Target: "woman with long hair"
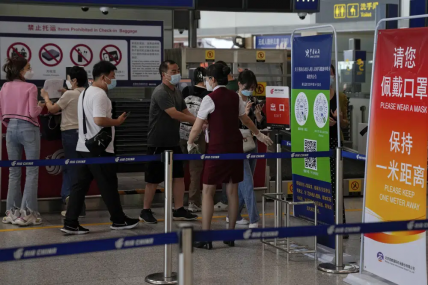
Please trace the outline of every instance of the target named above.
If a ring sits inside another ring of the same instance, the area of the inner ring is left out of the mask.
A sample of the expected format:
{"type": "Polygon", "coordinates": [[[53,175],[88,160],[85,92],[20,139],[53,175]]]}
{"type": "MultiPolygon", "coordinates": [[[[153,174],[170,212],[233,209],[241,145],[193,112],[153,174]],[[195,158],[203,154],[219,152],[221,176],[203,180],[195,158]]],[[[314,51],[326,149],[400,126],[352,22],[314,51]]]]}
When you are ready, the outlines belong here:
{"type": "MultiPolygon", "coordinates": [[[[238,119],[255,134],[256,138],[267,145],[271,145],[272,141],[258,130],[250,118],[246,115],[245,104],[237,93],[226,88],[230,72],[230,68],[218,63],[210,66],[207,70],[206,84],[207,90],[213,92],[204,97],[199,110],[197,118],[189,136],[188,147],[189,153],[196,147],[195,140],[200,133],[204,123],[207,119],[209,127],[209,142],[206,154],[243,153],[243,137],[240,131],[240,123],[238,119]]],[[[209,230],[211,226],[211,222],[213,214],[214,200],[214,195],[216,190],[216,186],[226,182],[227,185],[227,192],[229,203],[228,211],[230,223],[228,228],[234,230],[239,208],[238,189],[238,185],[243,179],[244,165],[242,160],[208,160],[204,162],[203,183],[202,214],[202,230],[209,230]]],[[[196,247],[211,249],[213,244],[209,242],[201,242],[196,244],[196,247]]],[[[234,246],[234,241],[225,241],[224,243],[230,246],[234,246]]]]}
{"type": "MultiPolygon", "coordinates": [[[[19,57],[13,57],[4,65],[3,70],[6,74],[7,81],[2,87],[0,91],[0,115],[4,124],[7,128],[6,139],[7,152],[9,160],[21,160],[23,149],[27,160],[35,160],[40,159],[40,133],[38,117],[45,105],[37,100],[38,92],[37,88],[34,84],[26,82],[26,79],[32,79],[33,73],[30,64],[25,58],[19,57]]],[[[21,226],[36,225],[41,224],[42,220],[38,210],[38,203],[37,198],[39,167],[26,167],[26,177],[23,195],[21,193],[21,168],[12,166],[9,170],[9,184],[7,198],[7,210],[2,222],[21,226]]]]}

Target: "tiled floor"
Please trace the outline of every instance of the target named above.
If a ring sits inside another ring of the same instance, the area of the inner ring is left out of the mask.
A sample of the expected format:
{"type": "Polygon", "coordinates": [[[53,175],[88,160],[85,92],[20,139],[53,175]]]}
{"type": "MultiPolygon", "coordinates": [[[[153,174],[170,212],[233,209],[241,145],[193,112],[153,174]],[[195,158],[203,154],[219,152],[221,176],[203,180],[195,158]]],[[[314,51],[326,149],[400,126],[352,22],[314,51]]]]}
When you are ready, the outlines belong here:
{"type": "MultiPolygon", "coordinates": [[[[15,284],[23,285],[28,284],[36,285],[71,284],[87,285],[92,284],[106,285],[121,284],[145,284],[144,279],[146,275],[163,271],[163,247],[151,247],[147,248],[88,254],[3,263],[0,264],[0,284],[4,285],[15,284]]],[[[226,247],[221,243],[214,243],[214,250],[210,251],[196,249],[193,255],[194,269],[194,285],[259,284],[309,285],[317,284],[321,285],[344,284],[342,280],[346,276],[335,276],[322,273],[318,271],[316,262],[311,258],[300,255],[292,255],[287,260],[287,255],[270,248],[264,248],[259,241],[237,241],[237,246],[233,248],[226,247]]],[[[86,218],[81,220],[81,224],[87,224],[92,233],[85,236],[64,236],[59,231],[62,221],[59,214],[43,215],[44,221],[42,226],[26,229],[19,228],[9,225],[0,225],[0,248],[53,243],[65,243],[73,241],[129,236],[162,232],[164,228],[163,222],[155,225],[140,224],[136,230],[118,232],[109,230],[109,220],[107,212],[89,212],[86,218]]],[[[346,199],[347,216],[348,222],[357,222],[361,220],[362,199],[346,199]]],[[[359,236],[351,236],[350,240],[345,241],[345,252],[358,257],[359,251],[359,236]]],[[[213,228],[218,229],[225,228],[224,217],[226,213],[217,213],[213,228]]],[[[173,246],[173,268],[177,271],[177,245],[173,246]]],[[[131,209],[126,211],[129,216],[138,217],[139,209],[131,209]]],[[[154,209],[157,218],[163,218],[163,209],[154,209]]],[[[195,228],[200,228],[200,221],[196,221],[195,228]]],[[[272,224],[272,216],[268,216],[267,221],[272,224]]],[[[267,208],[272,212],[272,204],[267,208]]]]}

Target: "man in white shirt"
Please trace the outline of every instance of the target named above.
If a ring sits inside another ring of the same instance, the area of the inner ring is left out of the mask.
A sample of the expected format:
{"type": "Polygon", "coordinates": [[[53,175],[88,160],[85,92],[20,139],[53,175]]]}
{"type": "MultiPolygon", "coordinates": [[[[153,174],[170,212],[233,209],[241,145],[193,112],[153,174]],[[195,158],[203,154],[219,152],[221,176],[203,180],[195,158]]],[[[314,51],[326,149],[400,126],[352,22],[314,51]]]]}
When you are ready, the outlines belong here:
{"type": "MultiPolygon", "coordinates": [[[[84,159],[94,157],[89,151],[84,142],[90,139],[97,135],[104,128],[111,127],[112,135],[112,140],[101,156],[106,157],[114,156],[114,127],[122,124],[126,118],[126,112],[116,119],[112,119],[112,104],[106,92],[112,89],[116,86],[115,72],[117,70],[116,66],[109,62],[105,61],[101,61],[94,66],[92,74],[94,79],[92,86],[88,88],[80,95],[78,104],[79,138],[77,146],[78,157],[84,159]],[[86,135],[84,129],[84,123],[83,116],[85,116],[86,135]]],[[[118,191],[118,182],[115,164],[100,164],[86,165],[76,165],[78,178],[71,190],[64,226],[61,231],[68,234],[85,234],[90,231],[79,225],[78,218],[83,206],[86,194],[90,186],[93,179],[95,179],[99,188],[102,197],[110,214],[112,223],[111,229],[116,230],[130,229],[136,227],[139,223],[138,219],[130,219],[124,213],[120,201],[120,197],[118,191]]]]}

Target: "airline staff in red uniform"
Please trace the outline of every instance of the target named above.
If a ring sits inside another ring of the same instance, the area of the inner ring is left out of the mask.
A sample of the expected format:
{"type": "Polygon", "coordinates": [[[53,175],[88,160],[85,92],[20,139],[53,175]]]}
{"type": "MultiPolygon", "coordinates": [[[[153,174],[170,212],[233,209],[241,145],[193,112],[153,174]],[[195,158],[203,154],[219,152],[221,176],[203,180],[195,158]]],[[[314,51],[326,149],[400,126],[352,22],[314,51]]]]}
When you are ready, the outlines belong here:
{"type": "MultiPolygon", "coordinates": [[[[240,125],[238,119],[254,133],[258,140],[268,145],[272,144],[270,138],[261,133],[246,114],[245,104],[237,93],[231,91],[226,88],[228,81],[227,77],[230,73],[230,68],[221,64],[214,64],[207,69],[206,86],[208,91],[214,91],[205,97],[201,104],[196,121],[191,131],[188,143],[188,149],[190,154],[197,146],[193,143],[200,133],[206,119],[209,125],[209,142],[206,154],[243,153],[243,138],[239,129],[240,125]]],[[[229,221],[229,229],[234,229],[237,217],[239,207],[238,190],[238,183],[243,180],[243,160],[207,160],[204,165],[203,182],[202,219],[202,226],[203,230],[210,230],[214,203],[213,198],[216,190],[216,186],[223,183],[227,183],[227,192],[229,203],[228,211],[229,221]]],[[[197,244],[196,247],[211,249],[213,244],[203,242],[197,244]]],[[[228,246],[234,246],[234,241],[224,241],[228,246]]]]}

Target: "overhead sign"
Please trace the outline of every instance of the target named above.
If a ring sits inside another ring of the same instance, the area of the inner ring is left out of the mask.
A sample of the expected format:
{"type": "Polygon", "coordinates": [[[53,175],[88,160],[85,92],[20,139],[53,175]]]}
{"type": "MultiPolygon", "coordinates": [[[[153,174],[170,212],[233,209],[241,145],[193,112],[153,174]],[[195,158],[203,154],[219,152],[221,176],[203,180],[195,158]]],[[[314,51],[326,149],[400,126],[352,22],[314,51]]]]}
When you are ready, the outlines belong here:
{"type": "MultiPolygon", "coordinates": [[[[44,80],[55,78],[66,79],[66,68],[72,66],[83,66],[88,73],[88,77],[92,78],[92,67],[101,60],[109,61],[117,67],[116,76],[119,86],[154,86],[160,83],[158,69],[163,57],[163,22],[98,20],[84,21],[76,19],[32,18],[0,17],[0,65],[4,65],[5,59],[17,56],[23,57],[30,61],[34,74],[32,81],[39,86],[43,86],[44,80]]],[[[6,74],[1,70],[0,81],[6,80],[6,74]]]]}
{"type": "MultiPolygon", "coordinates": [[[[413,29],[383,30],[379,32],[376,51],[370,113],[368,147],[365,178],[366,182],[364,218],[366,223],[392,221],[426,219],[427,144],[428,134],[427,110],[428,102],[427,88],[428,84],[428,59],[425,55],[428,41],[428,28],[413,29]]],[[[364,238],[364,269],[396,284],[427,285],[426,235],[424,231],[413,229],[415,231],[366,234],[364,238]]]]}
{"type": "Polygon", "coordinates": [[[271,35],[267,36],[255,36],[255,48],[258,49],[291,49],[291,35],[271,35]]]}
{"type": "Polygon", "coordinates": [[[257,49],[256,54],[256,61],[259,62],[265,62],[266,60],[266,52],[264,51],[258,51],[257,49]]]}
{"type": "Polygon", "coordinates": [[[258,82],[257,86],[254,92],[254,95],[257,96],[266,96],[266,92],[267,84],[266,82],[258,82]]]}
{"type": "MultiPolygon", "coordinates": [[[[294,38],[293,43],[292,76],[291,111],[291,152],[313,152],[328,151],[330,147],[329,133],[330,71],[332,47],[332,34],[294,38]]],[[[315,202],[318,207],[318,223],[329,225],[334,224],[334,207],[330,173],[330,158],[293,158],[292,162],[293,196],[294,201],[299,202],[310,200],[315,202]]],[[[295,206],[295,215],[308,219],[314,219],[315,207],[307,205],[303,206],[295,206]]],[[[331,248],[335,248],[334,237],[319,237],[318,242],[331,248]]]]}
{"type": "Polygon", "coordinates": [[[321,9],[322,13],[318,13],[316,16],[316,22],[319,23],[349,22],[356,21],[375,21],[376,11],[377,7],[381,4],[398,4],[399,0],[379,0],[375,1],[355,0],[350,1],[330,0],[321,1],[321,9]]]}
{"type": "Polygon", "coordinates": [[[319,12],[320,10],[320,4],[321,0],[294,0],[294,3],[293,8],[294,6],[293,12],[319,12]]]}
{"type": "Polygon", "coordinates": [[[266,103],[267,123],[271,125],[278,126],[290,126],[290,119],[289,96],[289,86],[267,86],[266,89],[266,103]]]}
{"type": "Polygon", "coordinates": [[[31,3],[38,2],[36,3],[55,4],[61,4],[80,5],[78,6],[85,5],[108,6],[130,6],[150,8],[152,7],[171,8],[194,8],[194,0],[83,0],[36,0],[5,0],[1,2],[26,3],[31,3]]]}
{"type": "Polygon", "coordinates": [[[215,60],[215,50],[206,50],[205,53],[205,58],[207,62],[214,62],[215,60]]]}

